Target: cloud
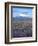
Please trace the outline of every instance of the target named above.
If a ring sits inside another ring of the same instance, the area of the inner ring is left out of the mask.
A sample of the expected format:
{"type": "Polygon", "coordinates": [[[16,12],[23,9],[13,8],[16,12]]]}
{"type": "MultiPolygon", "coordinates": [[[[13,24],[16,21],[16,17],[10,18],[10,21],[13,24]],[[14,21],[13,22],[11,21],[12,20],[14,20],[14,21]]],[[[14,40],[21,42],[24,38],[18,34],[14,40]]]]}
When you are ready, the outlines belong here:
{"type": "Polygon", "coordinates": [[[19,14],[19,16],[21,16],[25,17],[27,15],[23,14],[19,14]]]}
{"type": "Polygon", "coordinates": [[[19,14],[19,16],[26,17],[30,17],[31,19],[31,16],[26,14],[19,14]]]}

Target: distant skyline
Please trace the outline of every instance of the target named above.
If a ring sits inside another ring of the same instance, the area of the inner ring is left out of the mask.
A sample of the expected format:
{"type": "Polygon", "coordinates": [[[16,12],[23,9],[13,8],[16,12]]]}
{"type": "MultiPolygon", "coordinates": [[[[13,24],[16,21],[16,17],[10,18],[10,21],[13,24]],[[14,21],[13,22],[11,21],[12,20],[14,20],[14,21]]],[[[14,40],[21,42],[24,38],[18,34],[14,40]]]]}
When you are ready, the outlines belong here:
{"type": "Polygon", "coordinates": [[[20,17],[18,16],[27,17],[32,18],[32,8],[13,8],[12,11],[13,12],[12,15],[14,17],[20,17]]]}

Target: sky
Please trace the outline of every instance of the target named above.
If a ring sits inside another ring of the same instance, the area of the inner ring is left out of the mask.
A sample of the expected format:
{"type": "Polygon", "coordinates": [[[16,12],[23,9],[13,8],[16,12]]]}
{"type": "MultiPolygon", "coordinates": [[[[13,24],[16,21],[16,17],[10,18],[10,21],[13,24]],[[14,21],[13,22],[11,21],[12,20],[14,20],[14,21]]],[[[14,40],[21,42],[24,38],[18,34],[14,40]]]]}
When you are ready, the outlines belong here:
{"type": "Polygon", "coordinates": [[[28,17],[32,18],[32,8],[12,8],[12,13],[13,11],[12,15],[13,17],[17,17],[21,16],[24,17],[28,17]]]}

